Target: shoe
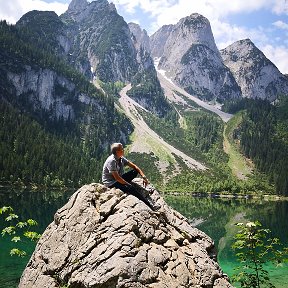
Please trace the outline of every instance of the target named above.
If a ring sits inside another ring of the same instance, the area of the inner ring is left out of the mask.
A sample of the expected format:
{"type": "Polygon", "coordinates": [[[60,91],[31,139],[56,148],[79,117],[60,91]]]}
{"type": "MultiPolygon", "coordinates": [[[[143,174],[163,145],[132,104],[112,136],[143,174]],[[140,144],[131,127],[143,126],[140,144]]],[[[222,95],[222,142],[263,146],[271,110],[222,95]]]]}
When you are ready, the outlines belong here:
{"type": "Polygon", "coordinates": [[[161,207],[161,205],[156,203],[156,204],[153,205],[152,208],[153,211],[158,211],[161,207]]]}

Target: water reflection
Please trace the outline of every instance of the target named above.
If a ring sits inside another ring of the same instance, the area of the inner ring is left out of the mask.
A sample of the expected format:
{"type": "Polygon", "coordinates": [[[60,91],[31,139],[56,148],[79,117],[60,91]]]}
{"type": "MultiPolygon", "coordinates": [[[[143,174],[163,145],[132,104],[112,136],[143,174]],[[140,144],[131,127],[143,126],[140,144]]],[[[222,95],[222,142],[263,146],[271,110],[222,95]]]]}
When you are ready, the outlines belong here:
{"type": "MultiPolygon", "coordinates": [[[[179,212],[187,217],[191,224],[203,231],[213,239],[218,250],[218,260],[223,270],[230,276],[234,273],[233,269],[238,265],[235,258],[234,253],[231,249],[233,238],[237,230],[235,224],[244,220],[252,221],[259,220],[265,228],[269,228],[272,232],[271,237],[277,237],[288,248],[288,222],[286,218],[288,214],[288,201],[270,201],[255,199],[239,199],[207,198],[198,198],[178,196],[166,196],[166,201],[179,212]]],[[[272,265],[268,264],[267,269],[269,272],[272,282],[277,288],[284,287],[288,282],[287,265],[281,268],[276,268],[272,265]]]]}
{"type": "Polygon", "coordinates": [[[1,188],[0,191],[0,204],[1,208],[4,205],[13,207],[15,213],[25,219],[32,218],[37,221],[39,225],[39,229],[43,231],[52,220],[55,212],[66,203],[68,199],[72,194],[76,190],[68,190],[63,191],[59,190],[33,191],[29,190],[17,190],[13,189],[1,188]]]}

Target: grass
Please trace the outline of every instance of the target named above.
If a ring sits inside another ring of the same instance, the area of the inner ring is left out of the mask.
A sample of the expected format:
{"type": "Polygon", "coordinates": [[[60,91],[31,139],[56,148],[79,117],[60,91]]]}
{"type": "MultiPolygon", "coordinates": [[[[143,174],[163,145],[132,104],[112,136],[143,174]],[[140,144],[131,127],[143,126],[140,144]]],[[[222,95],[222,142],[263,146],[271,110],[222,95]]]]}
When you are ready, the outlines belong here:
{"type": "Polygon", "coordinates": [[[223,135],[224,139],[223,142],[224,150],[229,156],[228,166],[229,166],[232,172],[238,179],[242,180],[246,180],[249,175],[251,174],[252,170],[252,165],[240,152],[237,143],[233,138],[233,131],[237,129],[241,123],[242,119],[242,112],[240,112],[235,115],[227,124],[224,129],[223,135]]]}

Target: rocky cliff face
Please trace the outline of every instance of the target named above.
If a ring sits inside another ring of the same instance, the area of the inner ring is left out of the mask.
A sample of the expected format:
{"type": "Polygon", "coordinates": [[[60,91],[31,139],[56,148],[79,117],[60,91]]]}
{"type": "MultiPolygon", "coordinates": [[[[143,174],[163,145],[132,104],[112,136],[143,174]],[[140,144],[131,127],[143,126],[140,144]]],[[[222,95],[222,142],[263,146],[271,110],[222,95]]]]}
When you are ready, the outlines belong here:
{"type": "Polygon", "coordinates": [[[13,86],[16,95],[20,101],[25,100],[32,104],[35,111],[42,109],[50,113],[50,117],[58,119],[60,118],[73,120],[75,115],[75,113],[72,105],[67,103],[67,98],[70,97],[70,104],[72,99],[77,100],[81,99],[80,93],[76,91],[74,84],[63,77],[56,74],[56,72],[48,69],[33,69],[29,66],[25,66],[25,71],[19,73],[7,72],[7,78],[13,86]]]}
{"type": "Polygon", "coordinates": [[[151,55],[153,55],[153,57],[160,58],[164,53],[164,51],[165,45],[169,36],[173,30],[174,29],[174,25],[164,25],[150,37],[151,49],[151,55]]]}
{"type": "Polygon", "coordinates": [[[100,0],[89,3],[85,0],[73,0],[70,4],[68,10],[61,16],[61,20],[67,25],[67,38],[71,39],[70,60],[82,73],[91,78],[96,77],[105,82],[128,81],[137,71],[136,51],[130,38],[130,31],[127,24],[117,12],[115,6],[106,0],[100,0]]]}
{"type": "Polygon", "coordinates": [[[216,46],[209,22],[206,18],[198,14],[192,14],[191,16],[181,19],[174,27],[168,26],[162,29],[164,35],[162,35],[161,30],[154,35],[151,47],[155,57],[160,56],[156,46],[159,42],[160,52],[163,50],[159,64],[159,68],[164,69],[167,76],[171,77],[175,82],[189,92],[207,100],[215,99],[228,99],[240,97],[240,89],[231,73],[223,63],[219,52],[216,46]],[[160,42],[166,38],[165,44],[160,42]]]}
{"type": "Polygon", "coordinates": [[[236,42],[224,49],[220,51],[225,65],[228,67],[233,74],[237,82],[241,88],[243,97],[265,99],[269,100],[270,102],[275,100],[280,95],[288,95],[288,82],[287,77],[280,73],[276,66],[268,59],[265,56],[253,43],[250,39],[244,39],[236,42]]]}
{"type": "Polygon", "coordinates": [[[155,71],[154,64],[152,59],[150,55],[150,40],[146,30],[142,30],[140,26],[137,24],[133,23],[129,23],[128,25],[131,33],[131,38],[137,54],[137,61],[139,64],[138,73],[144,73],[149,70],[155,71]]]}
{"type": "Polygon", "coordinates": [[[52,288],[67,285],[71,287],[181,287],[232,287],[223,274],[215,259],[215,248],[213,242],[207,235],[190,225],[187,219],[168,206],[155,190],[151,196],[156,201],[162,205],[162,212],[154,212],[142,202],[133,196],[124,195],[120,190],[108,189],[99,184],[92,184],[83,187],[71,197],[68,203],[56,212],[53,223],[48,226],[38,243],[36,249],[23,273],[19,287],[47,287],[52,288]]]}
{"type": "Polygon", "coordinates": [[[128,25],[118,13],[114,5],[105,0],[100,0],[89,2],[86,0],[73,0],[70,4],[68,9],[64,14],[59,17],[55,13],[49,12],[32,11],[27,13],[18,21],[17,26],[20,29],[29,29],[29,39],[38,44],[40,49],[44,48],[50,52],[59,56],[91,81],[99,80],[106,83],[114,83],[118,81],[126,83],[131,81],[134,100],[145,104],[145,108],[160,115],[165,114],[169,104],[159,105],[155,105],[159,96],[162,102],[166,101],[157,78],[153,62],[149,52],[149,38],[146,31],[142,30],[139,25],[131,24],[129,29],[128,25]],[[147,86],[149,86],[149,93],[147,93],[147,86]],[[38,39],[42,40],[38,43],[38,39]]]}
{"type": "Polygon", "coordinates": [[[138,24],[134,23],[130,22],[132,23],[128,23],[128,25],[132,35],[132,40],[137,51],[139,51],[141,48],[148,52],[150,52],[150,39],[145,29],[142,30],[140,26],[138,24]]]}
{"type": "Polygon", "coordinates": [[[142,29],[138,24],[132,23],[128,24],[131,34],[131,38],[137,54],[138,70],[137,74],[133,77],[132,84],[133,85],[132,89],[128,92],[130,97],[131,97],[141,105],[151,112],[161,116],[165,115],[170,109],[169,105],[161,88],[150,52],[150,40],[146,30],[142,29]]]}

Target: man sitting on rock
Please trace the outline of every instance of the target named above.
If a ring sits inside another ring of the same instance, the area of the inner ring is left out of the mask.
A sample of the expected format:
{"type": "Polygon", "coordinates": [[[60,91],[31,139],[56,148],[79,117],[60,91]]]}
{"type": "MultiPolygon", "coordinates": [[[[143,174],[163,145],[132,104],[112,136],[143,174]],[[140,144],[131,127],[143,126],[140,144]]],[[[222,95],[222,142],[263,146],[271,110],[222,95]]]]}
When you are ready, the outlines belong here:
{"type": "Polygon", "coordinates": [[[131,182],[139,173],[143,180],[144,187],[146,187],[149,182],[141,169],[133,163],[124,157],[124,151],[122,143],[113,143],[111,146],[111,155],[107,159],[104,164],[102,174],[102,181],[105,186],[111,188],[115,187],[121,190],[126,193],[134,196],[141,200],[153,210],[155,211],[159,209],[161,205],[157,205],[153,203],[151,197],[147,198],[140,192],[131,185],[131,182]],[[125,173],[124,172],[124,166],[127,165],[133,169],[125,173]]]}

